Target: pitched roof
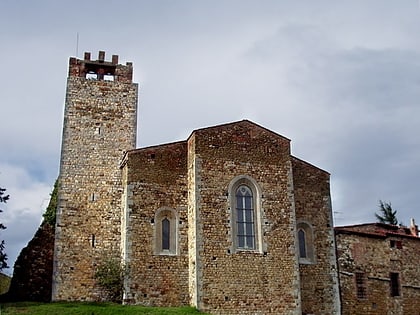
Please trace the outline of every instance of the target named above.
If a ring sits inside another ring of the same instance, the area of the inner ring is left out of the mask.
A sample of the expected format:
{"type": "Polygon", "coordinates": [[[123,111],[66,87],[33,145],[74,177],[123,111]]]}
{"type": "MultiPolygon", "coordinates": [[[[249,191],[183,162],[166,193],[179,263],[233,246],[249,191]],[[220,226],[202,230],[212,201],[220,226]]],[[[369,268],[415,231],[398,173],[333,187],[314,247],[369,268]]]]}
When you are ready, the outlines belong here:
{"type": "Polygon", "coordinates": [[[343,226],[335,227],[334,229],[336,234],[351,234],[382,238],[393,237],[401,237],[419,239],[420,241],[420,237],[413,235],[409,227],[388,224],[380,223],[366,223],[362,224],[343,226]]]}

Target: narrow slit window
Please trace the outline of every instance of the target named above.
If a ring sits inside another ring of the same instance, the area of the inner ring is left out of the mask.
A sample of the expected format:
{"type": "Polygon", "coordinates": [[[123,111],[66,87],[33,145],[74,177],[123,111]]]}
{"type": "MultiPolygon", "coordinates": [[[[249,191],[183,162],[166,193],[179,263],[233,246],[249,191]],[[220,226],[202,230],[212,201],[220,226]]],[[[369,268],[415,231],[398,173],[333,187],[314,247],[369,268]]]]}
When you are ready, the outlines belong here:
{"type": "Polygon", "coordinates": [[[170,250],[170,221],[166,218],[165,217],[162,221],[162,250],[170,250]]]}
{"type": "Polygon", "coordinates": [[[302,258],[307,258],[306,241],[305,231],[301,229],[299,229],[298,233],[299,251],[299,257],[302,258]]]}

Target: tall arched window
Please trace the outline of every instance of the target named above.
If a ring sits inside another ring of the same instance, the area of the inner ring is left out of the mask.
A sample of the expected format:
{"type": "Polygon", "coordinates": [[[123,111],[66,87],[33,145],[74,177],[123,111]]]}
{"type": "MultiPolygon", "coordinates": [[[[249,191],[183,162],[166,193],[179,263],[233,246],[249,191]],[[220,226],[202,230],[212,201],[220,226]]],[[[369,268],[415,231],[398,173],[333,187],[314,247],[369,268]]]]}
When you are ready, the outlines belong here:
{"type": "Polygon", "coordinates": [[[307,257],[306,246],[306,239],[305,232],[303,229],[299,229],[298,232],[299,250],[299,257],[301,258],[305,258],[307,257]]]}
{"type": "Polygon", "coordinates": [[[170,221],[165,217],[162,221],[162,237],[162,250],[170,250],[170,221]]]}
{"type": "Polygon", "coordinates": [[[298,250],[299,254],[299,263],[304,264],[311,264],[315,263],[315,252],[312,226],[306,222],[298,222],[297,227],[298,250]]]}
{"type": "Polygon", "coordinates": [[[238,176],[231,181],[229,187],[231,222],[231,226],[232,248],[233,252],[238,251],[250,250],[251,251],[262,251],[261,224],[261,202],[260,198],[261,194],[260,190],[255,180],[248,176],[238,176]]]}
{"type": "Polygon", "coordinates": [[[236,193],[236,205],[235,209],[236,213],[237,237],[237,247],[243,249],[255,249],[255,233],[254,210],[253,195],[251,190],[247,185],[242,185],[237,188],[236,193]]]}
{"type": "Polygon", "coordinates": [[[170,208],[165,207],[157,210],[153,221],[154,223],[154,250],[155,254],[162,255],[174,255],[178,254],[178,234],[177,232],[178,228],[177,224],[178,222],[177,215],[176,211],[170,208]]]}

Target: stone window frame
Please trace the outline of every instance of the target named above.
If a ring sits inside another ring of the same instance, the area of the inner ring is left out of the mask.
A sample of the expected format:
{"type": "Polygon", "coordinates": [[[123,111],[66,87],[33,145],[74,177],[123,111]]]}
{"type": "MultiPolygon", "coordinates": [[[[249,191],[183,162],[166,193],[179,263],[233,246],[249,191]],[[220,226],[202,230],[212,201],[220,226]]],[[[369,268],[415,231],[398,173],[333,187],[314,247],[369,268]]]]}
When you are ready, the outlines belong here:
{"type": "Polygon", "coordinates": [[[178,224],[179,220],[178,214],[176,210],[169,207],[163,207],[158,209],[155,213],[154,222],[154,255],[179,255],[179,238],[178,234],[179,228],[178,224]],[[162,223],[165,219],[169,220],[170,231],[169,244],[169,249],[163,249],[162,228],[162,223]]]}
{"type": "Polygon", "coordinates": [[[297,244],[297,250],[300,264],[315,264],[316,262],[315,248],[314,243],[314,239],[313,226],[307,221],[301,220],[297,222],[296,236],[297,244]],[[304,246],[306,253],[305,257],[301,257],[301,243],[300,232],[304,233],[304,238],[305,242],[304,246]]]}
{"type": "Polygon", "coordinates": [[[230,216],[231,248],[231,253],[242,252],[252,252],[263,253],[262,224],[262,211],[261,198],[262,194],[261,189],[256,180],[247,175],[239,175],[232,179],[229,185],[228,189],[230,216]],[[238,247],[237,236],[237,224],[236,201],[236,190],[243,185],[247,186],[251,190],[253,197],[254,225],[255,244],[254,248],[242,248],[238,247]]]}

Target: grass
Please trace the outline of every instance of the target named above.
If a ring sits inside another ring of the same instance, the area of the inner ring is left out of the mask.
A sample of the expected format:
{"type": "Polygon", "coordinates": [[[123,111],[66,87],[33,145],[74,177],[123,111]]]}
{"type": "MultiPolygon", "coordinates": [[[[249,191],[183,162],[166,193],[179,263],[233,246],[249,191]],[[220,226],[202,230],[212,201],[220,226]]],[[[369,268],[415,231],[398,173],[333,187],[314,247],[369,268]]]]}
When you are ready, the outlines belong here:
{"type": "Polygon", "coordinates": [[[191,307],[170,307],[166,308],[154,307],[132,306],[108,303],[86,303],[64,302],[45,303],[25,302],[20,302],[18,303],[7,303],[0,305],[0,315],[25,315],[23,314],[32,315],[121,315],[140,315],[144,314],[151,315],[178,315],[197,314],[206,315],[191,307]]]}

